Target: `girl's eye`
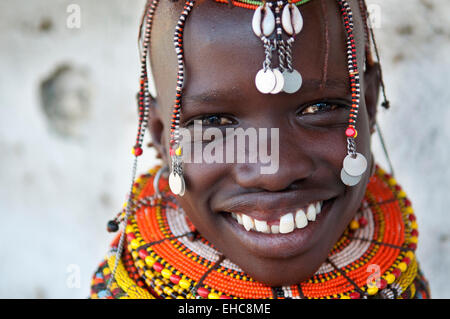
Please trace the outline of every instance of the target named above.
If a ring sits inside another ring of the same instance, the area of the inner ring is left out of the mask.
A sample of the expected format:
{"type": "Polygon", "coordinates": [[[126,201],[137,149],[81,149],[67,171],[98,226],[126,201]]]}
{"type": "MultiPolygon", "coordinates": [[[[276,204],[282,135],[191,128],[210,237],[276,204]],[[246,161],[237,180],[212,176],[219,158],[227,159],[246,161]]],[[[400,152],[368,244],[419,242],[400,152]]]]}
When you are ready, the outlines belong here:
{"type": "Polygon", "coordinates": [[[208,115],[201,118],[199,119],[202,121],[202,125],[207,126],[220,126],[229,125],[233,124],[233,121],[227,117],[219,115],[208,115]]]}
{"type": "Polygon", "coordinates": [[[300,113],[300,115],[312,115],[324,112],[333,111],[344,106],[334,103],[318,103],[311,105],[304,108],[300,113]]]}

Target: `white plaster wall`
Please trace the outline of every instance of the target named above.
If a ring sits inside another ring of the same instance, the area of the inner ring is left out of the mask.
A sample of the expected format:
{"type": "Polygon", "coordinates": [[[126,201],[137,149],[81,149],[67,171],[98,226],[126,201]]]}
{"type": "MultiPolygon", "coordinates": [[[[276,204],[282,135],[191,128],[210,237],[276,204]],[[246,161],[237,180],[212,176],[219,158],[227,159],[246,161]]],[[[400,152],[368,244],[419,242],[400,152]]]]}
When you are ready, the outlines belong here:
{"type": "MultiPolygon", "coordinates": [[[[136,116],[134,99],[138,83],[137,78],[139,68],[136,46],[137,26],[144,0],[124,1],[115,0],[101,1],[75,0],[81,9],[81,29],[66,28],[67,7],[72,1],[50,1],[0,0],[0,213],[3,229],[0,236],[0,297],[47,298],[83,298],[89,294],[90,278],[94,269],[103,256],[112,237],[105,230],[105,223],[121,207],[128,189],[131,164],[130,147],[134,140],[136,116]],[[87,71],[92,94],[90,114],[78,127],[79,134],[75,137],[62,137],[51,130],[41,108],[39,93],[39,84],[63,63],[87,71]],[[80,287],[69,287],[68,283],[76,267],[80,270],[80,287]]],[[[450,266],[450,220],[446,215],[446,199],[449,195],[450,171],[446,165],[449,158],[450,118],[448,82],[450,71],[450,2],[443,0],[369,0],[380,7],[381,27],[376,30],[384,68],[386,85],[392,106],[391,110],[380,112],[379,118],[397,177],[411,198],[416,209],[420,230],[419,258],[431,285],[433,297],[450,297],[448,270],[450,266]]],[[[147,152],[140,166],[141,171],[155,163],[152,152],[147,152]]],[[[380,162],[384,163],[378,142],[374,138],[374,148],[380,162]]]]}

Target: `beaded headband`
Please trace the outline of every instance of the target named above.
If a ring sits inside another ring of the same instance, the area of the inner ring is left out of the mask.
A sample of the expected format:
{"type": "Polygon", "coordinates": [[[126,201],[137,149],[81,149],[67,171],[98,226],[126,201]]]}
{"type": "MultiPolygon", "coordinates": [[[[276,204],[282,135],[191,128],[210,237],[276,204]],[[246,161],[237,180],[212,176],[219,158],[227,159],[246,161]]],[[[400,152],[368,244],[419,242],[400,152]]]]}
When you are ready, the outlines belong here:
{"type": "MultiPolygon", "coordinates": [[[[300,33],[303,27],[303,18],[298,7],[312,0],[303,0],[256,1],[251,0],[213,0],[219,3],[227,3],[232,6],[255,10],[252,20],[249,24],[256,36],[262,40],[265,56],[262,67],[255,76],[255,86],[262,94],[295,93],[301,88],[302,82],[301,74],[293,68],[292,57],[292,48],[296,35],[300,33]],[[277,50],[278,57],[278,67],[272,68],[272,53],[277,50]],[[283,40],[283,32],[289,39],[283,40]]],[[[341,171],[341,181],[349,187],[358,184],[367,169],[367,159],[361,154],[356,152],[355,138],[357,137],[356,123],[360,101],[360,75],[358,66],[354,33],[353,13],[346,0],[336,0],[339,5],[346,33],[347,59],[351,87],[352,101],[348,123],[345,133],[347,140],[347,155],[343,161],[343,167],[341,171]]],[[[170,129],[170,148],[171,166],[169,178],[169,185],[174,195],[183,196],[186,188],[183,173],[182,150],[180,143],[180,128],[179,124],[185,75],[183,40],[183,33],[186,21],[195,3],[195,0],[186,0],[184,7],[175,28],[174,37],[174,44],[178,63],[176,91],[170,129]]],[[[150,97],[148,79],[148,55],[153,19],[156,8],[160,0],[149,0],[146,5],[139,33],[139,38],[143,35],[140,47],[141,70],[140,75],[140,87],[138,95],[138,101],[139,121],[136,142],[132,150],[134,157],[132,172],[132,182],[124,217],[122,221],[126,224],[131,213],[130,207],[134,201],[133,194],[134,181],[136,177],[137,159],[143,152],[142,146],[145,133],[147,127],[150,104],[150,97]]],[[[118,245],[116,261],[114,272],[122,253],[125,238],[122,232],[118,245]]],[[[119,216],[108,222],[108,231],[117,231],[119,226],[119,216]]],[[[374,44],[377,57],[379,61],[378,51],[375,44],[372,29],[365,24],[366,39],[371,38],[374,44]]],[[[366,40],[366,59],[373,64],[370,52],[370,42],[366,40]]],[[[367,19],[366,14],[367,10],[363,0],[358,0],[363,17],[367,19]]],[[[383,106],[389,108],[389,103],[386,98],[383,81],[381,81],[384,98],[383,106]]]]}

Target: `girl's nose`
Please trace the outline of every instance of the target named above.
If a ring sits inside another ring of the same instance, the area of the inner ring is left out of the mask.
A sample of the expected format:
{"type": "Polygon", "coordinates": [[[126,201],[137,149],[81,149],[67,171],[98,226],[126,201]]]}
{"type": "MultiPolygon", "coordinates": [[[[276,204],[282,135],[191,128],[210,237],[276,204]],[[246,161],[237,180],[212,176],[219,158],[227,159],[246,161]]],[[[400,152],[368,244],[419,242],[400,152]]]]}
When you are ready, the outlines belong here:
{"type": "Polygon", "coordinates": [[[274,161],[278,161],[278,163],[262,163],[259,159],[257,163],[238,163],[233,166],[233,173],[235,181],[241,186],[245,188],[260,189],[273,192],[294,189],[301,182],[313,175],[315,168],[314,162],[305,148],[299,145],[298,139],[292,137],[284,139],[282,143],[278,143],[278,149],[271,149],[271,155],[270,159],[274,161]],[[267,165],[271,165],[271,170],[267,170],[267,165]],[[273,156],[274,152],[278,152],[278,156],[273,156]]]}

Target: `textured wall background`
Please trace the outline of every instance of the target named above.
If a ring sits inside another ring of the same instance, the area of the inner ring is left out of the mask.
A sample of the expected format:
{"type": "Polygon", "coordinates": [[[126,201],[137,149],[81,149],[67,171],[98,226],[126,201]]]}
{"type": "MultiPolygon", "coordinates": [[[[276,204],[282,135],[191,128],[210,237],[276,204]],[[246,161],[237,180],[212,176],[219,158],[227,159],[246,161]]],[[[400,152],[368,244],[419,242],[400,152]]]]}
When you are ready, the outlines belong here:
{"type": "MultiPolygon", "coordinates": [[[[121,206],[128,188],[131,164],[130,145],[134,139],[136,116],[134,102],[139,67],[136,47],[137,25],[145,0],[123,1],[116,0],[100,1],[76,0],[81,12],[81,28],[69,29],[66,25],[70,1],[50,1],[0,0],[0,215],[3,223],[0,238],[0,297],[49,298],[82,298],[88,295],[91,274],[103,255],[112,236],[105,232],[105,223],[121,206]],[[80,274],[79,287],[73,279],[78,270],[80,274]]],[[[417,213],[421,233],[418,253],[423,269],[430,280],[433,297],[450,298],[448,271],[450,265],[450,220],[446,215],[445,198],[449,195],[450,171],[446,165],[450,157],[450,109],[446,106],[450,99],[448,87],[450,68],[450,2],[446,0],[369,0],[380,24],[376,30],[384,68],[386,85],[392,106],[391,110],[380,112],[379,118],[398,179],[411,197],[417,213]]],[[[139,168],[144,169],[154,164],[152,152],[147,152],[139,168]]],[[[374,138],[375,153],[383,165],[384,161],[378,141],[374,138]]]]}

